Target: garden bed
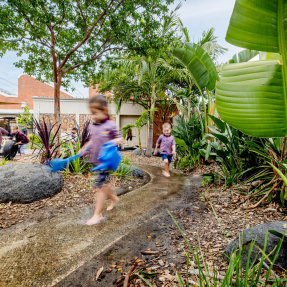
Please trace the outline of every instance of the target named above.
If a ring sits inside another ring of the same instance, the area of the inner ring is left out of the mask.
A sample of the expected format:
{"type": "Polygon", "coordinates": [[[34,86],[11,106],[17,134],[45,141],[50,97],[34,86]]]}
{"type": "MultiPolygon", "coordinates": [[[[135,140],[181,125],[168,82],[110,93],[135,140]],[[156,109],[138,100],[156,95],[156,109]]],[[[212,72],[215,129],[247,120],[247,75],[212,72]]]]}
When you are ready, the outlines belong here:
{"type": "MultiPolygon", "coordinates": [[[[57,287],[80,286],[123,286],[123,282],[127,273],[136,261],[136,266],[130,278],[130,287],[148,286],[136,274],[140,273],[155,286],[179,286],[176,277],[177,271],[184,279],[186,272],[186,257],[188,250],[183,238],[168,213],[164,211],[138,227],[102,254],[89,261],[58,284],[57,287]],[[148,278],[147,274],[154,274],[153,278],[148,278]]],[[[205,263],[213,273],[214,265],[219,275],[224,276],[226,265],[222,255],[228,243],[235,239],[239,232],[246,228],[268,222],[279,220],[287,220],[287,214],[277,212],[276,206],[271,205],[266,208],[262,208],[246,211],[246,203],[231,189],[225,189],[223,184],[210,184],[195,191],[191,188],[170,210],[172,214],[182,229],[194,251],[197,247],[201,255],[201,267],[205,263]],[[227,236],[222,235],[222,230],[211,208],[211,203],[227,236]]],[[[195,276],[189,276],[189,281],[192,287],[197,280],[195,276]]],[[[196,263],[190,254],[193,269],[199,269],[196,263]]],[[[196,173],[210,171],[205,167],[203,170],[198,169],[196,173]]],[[[210,165],[210,170],[215,167],[210,165]]]]}

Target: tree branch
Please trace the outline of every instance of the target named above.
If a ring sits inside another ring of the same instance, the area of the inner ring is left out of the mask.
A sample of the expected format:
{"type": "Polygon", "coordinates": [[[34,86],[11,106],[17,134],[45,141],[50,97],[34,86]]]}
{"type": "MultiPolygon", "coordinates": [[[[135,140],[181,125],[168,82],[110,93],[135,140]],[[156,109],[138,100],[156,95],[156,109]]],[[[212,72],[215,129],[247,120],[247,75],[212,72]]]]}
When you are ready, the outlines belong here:
{"type": "Polygon", "coordinates": [[[85,16],[78,0],[76,0],[78,8],[80,12],[84,22],[85,28],[85,36],[87,33],[87,20],[85,16]]]}
{"type": "Polygon", "coordinates": [[[115,0],[111,0],[107,7],[104,10],[100,15],[95,21],[87,34],[81,42],[68,52],[62,63],[60,67],[62,69],[72,54],[79,49],[82,45],[86,43],[86,42],[89,38],[96,26],[102,18],[106,15],[107,11],[111,6],[115,0]]]}

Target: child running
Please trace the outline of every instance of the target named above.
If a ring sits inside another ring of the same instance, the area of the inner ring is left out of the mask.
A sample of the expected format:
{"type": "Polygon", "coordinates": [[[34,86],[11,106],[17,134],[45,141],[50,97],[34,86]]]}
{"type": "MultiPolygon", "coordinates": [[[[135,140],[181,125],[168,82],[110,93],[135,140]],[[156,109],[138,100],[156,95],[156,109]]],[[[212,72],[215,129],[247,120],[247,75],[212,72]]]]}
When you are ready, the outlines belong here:
{"type": "Polygon", "coordinates": [[[162,127],[163,129],[163,133],[158,139],[155,148],[154,155],[156,155],[158,146],[160,145],[160,153],[164,163],[163,175],[166,177],[170,177],[169,167],[171,162],[172,162],[172,157],[176,155],[176,145],[174,137],[171,134],[171,125],[168,123],[164,123],[162,127]]]}
{"type": "MultiPolygon", "coordinates": [[[[83,147],[79,152],[87,152],[91,154],[91,162],[96,165],[99,165],[98,156],[102,145],[108,141],[112,141],[116,144],[114,145],[118,145],[122,142],[122,138],[120,137],[114,121],[109,120],[108,101],[104,95],[98,95],[90,99],[89,106],[92,114],[92,118],[93,124],[90,125],[90,136],[89,140],[83,147]]],[[[86,222],[86,225],[93,225],[99,223],[103,218],[102,212],[103,210],[106,198],[110,198],[111,202],[107,209],[110,212],[119,201],[119,199],[115,192],[110,188],[103,184],[108,176],[108,171],[101,171],[93,186],[95,189],[95,209],[93,217],[86,222]]]]}

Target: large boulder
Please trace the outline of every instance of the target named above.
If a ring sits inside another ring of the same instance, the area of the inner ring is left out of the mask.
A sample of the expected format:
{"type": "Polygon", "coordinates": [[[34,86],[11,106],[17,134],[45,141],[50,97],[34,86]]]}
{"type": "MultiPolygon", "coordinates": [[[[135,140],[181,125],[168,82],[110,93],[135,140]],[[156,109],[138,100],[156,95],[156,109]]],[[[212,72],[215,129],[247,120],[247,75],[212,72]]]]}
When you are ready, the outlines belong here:
{"type": "MultiPolygon", "coordinates": [[[[247,246],[253,240],[255,240],[255,245],[258,245],[262,250],[264,247],[265,238],[267,231],[268,233],[267,246],[266,250],[266,254],[269,254],[275,247],[279,242],[280,238],[268,232],[268,230],[274,230],[283,234],[287,232],[286,225],[287,225],[287,221],[278,221],[274,222],[265,223],[251,228],[246,229],[240,235],[227,246],[224,257],[228,262],[228,259],[231,255],[234,250],[237,250],[239,243],[239,236],[242,241],[244,247],[245,244],[247,246]]],[[[283,241],[283,243],[276,260],[275,264],[287,270],[287,241],[283,241]]],[[[249,247],[247,247],[244,252],[242,258],[242,264],[245,269],[249,251],[249,247]]],[[[251,253],[251,262],[254,262],[256,255],[258,255],[258,249],[254,246],[251,253]]]]}
{"type": "Polygon", "coordinates": [[[0,203],[9,202],[11,201],[15,203],[28,203],[51,197],[55,195],[60,192],[63,186],[63,180],[62,176],[58,173],[51,172],[51,168],[45,165],[40,164],[24,163],[18,163],[14,164],[10,164],[0,167],[0,203]]]}

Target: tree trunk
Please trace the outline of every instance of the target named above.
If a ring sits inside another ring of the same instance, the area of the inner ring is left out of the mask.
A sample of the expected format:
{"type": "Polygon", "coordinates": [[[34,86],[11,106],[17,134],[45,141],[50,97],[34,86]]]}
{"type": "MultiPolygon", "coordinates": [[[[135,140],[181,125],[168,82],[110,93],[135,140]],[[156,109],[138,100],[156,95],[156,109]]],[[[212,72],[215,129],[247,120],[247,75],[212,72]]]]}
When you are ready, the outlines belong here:
{"type": "MultiPolygon", "coordinates": [[[[57,82],[54,82],[54,121],[55,125],[54,130],[57,130],[61,122],[60,121],[60,95],[61,79],[62,78],[58,77],[57,82]]],[[[55,140],[55,144],[58,145],[60,144],[60,137],[61,131],[59,130],[55,140]]]]}
{"type": "Polygon", "coordinates": [[[152,93],[152,103],[151,107],[149,123],[148,138],[146,154],[147,157],[151,157],[152,155],[153,136],[153,132],[154,118],[155,111],[154,110],[156,101],[155,96],[155,88],[153,88],[152,93]]]}
{"type": "Polygon", "coordinates": [[[139,145],[140,151],[142,155],[142,150],[141,141],[140,132],[140,128],[138,128],[138,133],[139,145]]]}

